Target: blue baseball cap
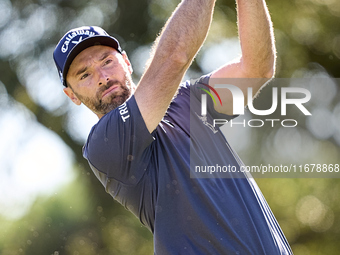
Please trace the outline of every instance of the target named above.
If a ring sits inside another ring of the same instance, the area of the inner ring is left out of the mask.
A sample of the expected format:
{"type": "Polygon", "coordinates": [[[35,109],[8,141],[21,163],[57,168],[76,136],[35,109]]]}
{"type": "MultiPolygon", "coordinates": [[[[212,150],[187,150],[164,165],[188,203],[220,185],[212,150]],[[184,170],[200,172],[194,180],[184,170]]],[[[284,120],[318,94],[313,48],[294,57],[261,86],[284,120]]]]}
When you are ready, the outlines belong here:
{"type": "Polygon", "coordinates": [[[69,31],[64,35],[57,45],[54,51],[53,56],[55,63],[57,67],[62,84],[67,88],[66,78],[69,68],[72,62],[77,55],[82,51],[89,47],[97,45],[102,45],[111,47],[115,49],[120,53],[123,53],[119,43],[117,39],[109,35],[106,31],[99,27],[95,26],[84,26],[82,27],[76,28],[69,31]]]}

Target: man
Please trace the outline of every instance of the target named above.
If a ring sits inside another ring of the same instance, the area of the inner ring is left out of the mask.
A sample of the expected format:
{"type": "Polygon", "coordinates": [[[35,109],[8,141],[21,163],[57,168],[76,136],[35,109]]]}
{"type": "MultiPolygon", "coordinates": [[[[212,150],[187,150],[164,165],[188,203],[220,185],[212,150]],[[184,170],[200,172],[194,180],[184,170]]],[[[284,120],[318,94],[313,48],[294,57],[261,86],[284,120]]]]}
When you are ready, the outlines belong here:
{"type": "MultiPolygon", "coordinates": [[[[83,103],[101,119],[92,129],[83,152],[96,176],[112,196],[141,220],[154,234],[154,249],[156,254],[291,254],[290,248],[277,222],[254,180],[243,175],[242,178],[190,178],[190,164],[210,165],[215,163],[240,167],[242,163],[230,147],[219,129],[215,133],[203,123],[198,113],[201,106],[202,86],[214,86],[214,78],[256,78],[238,86],[245,92],[250,85],[256,93],[264,83],[274,75],[275,49],[270,18],[264,0],[237,0],[239,32],[243,55],[239,60],[224,66],[192,84],[188,82],[180,84],[187,69],[206,38],[212,18],[215,0],[183,0],[169,19],[155,43],[149,64],[137,86],[133,84],[131,77],[132,67],[125,52],[120,47],[119,42],[98,27],[82,27],[69,31],[61,40],[54,51],[54,58],[67,96],[77,105],[83,103]]],[[[232,94],[219,90],[222,105],[215,106],[208,100],[207,121],[217,118],[232,119],[232,94]]]]}

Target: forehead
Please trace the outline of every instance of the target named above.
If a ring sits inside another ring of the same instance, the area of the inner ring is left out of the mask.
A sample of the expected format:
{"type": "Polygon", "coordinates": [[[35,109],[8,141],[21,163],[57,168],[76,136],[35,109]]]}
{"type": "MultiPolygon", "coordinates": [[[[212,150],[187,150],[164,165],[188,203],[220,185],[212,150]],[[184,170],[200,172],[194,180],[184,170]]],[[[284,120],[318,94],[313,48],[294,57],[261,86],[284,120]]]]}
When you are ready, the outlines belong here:
{"type": "Polygon", "coordinates": [[[78,70],[76,69],[82,68],[85,66],[89,65],[92,61],[99,61],[103,58],[108,55],[114,55],[118,54],[118,51],[108,46],[98,45],[87,48],[78,54],[72,62],[69,69],[69,74],[72,74],[78,70]]]}

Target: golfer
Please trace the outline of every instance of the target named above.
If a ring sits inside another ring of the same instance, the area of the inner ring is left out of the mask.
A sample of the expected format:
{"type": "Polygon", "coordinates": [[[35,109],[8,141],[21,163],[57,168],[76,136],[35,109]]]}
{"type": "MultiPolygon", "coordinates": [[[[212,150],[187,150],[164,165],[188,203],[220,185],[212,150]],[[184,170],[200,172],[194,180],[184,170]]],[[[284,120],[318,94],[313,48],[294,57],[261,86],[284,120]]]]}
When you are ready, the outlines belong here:
{"type": "Polygon", "coordinates": [[[193,82],[181,82],[186,72],[203,43],[209,30],[215,4],[215,0],[182,0],[166,23],[155,43],[145,71],[137,85],[133,83],[131,76],[133,69],[126,53],[121,48],[119,42],[99,27],[80,27],[67,32],[58,44],[54,52],[54,58],[66,95],[77,105],[84,104],[99,117],[99,121],[92,129],[83,150],[83,155],[88,161],[94,173],[110,195],[136,216],[154,234],[154,253],[160,255],[189,254],[199,255],[216,254],[257,254],[262,255],[293,254],[274,216],[254,180],[244,175],[239,178],[200,178],[199,174],[190,176],[191,165],[207,166],[211,165],[230,166],[240,169],[242,162],[229,145],[218,127],[213,129],[206,123],[212,123],[213,119],[230,119],[235,117],[232,113],[232,93],[220,89],[215,92],[220,95],[221,103],[215,105],[209,96],[206,103],[207,113],[202,117],[202,99],[206,92],[202,89],[214,91],[214,78],[249,78],[246,83],[233,84],[245,92],[249,86],[256,93],[275,73],[275,48],[271,20],[264,0],[237,0],[238,24],[242,55],[238,60],[227,64],[193,82]]]}

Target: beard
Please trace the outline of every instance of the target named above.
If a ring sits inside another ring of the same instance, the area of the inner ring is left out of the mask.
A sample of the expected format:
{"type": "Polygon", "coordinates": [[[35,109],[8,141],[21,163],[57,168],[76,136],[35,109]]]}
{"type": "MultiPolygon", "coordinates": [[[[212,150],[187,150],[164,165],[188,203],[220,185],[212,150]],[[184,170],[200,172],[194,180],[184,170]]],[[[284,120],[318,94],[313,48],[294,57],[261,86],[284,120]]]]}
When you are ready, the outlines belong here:
{"type": "Polygon", "coordinates": [[[81,102],[96,114],[104,115],[115,109],[124,103],[131,95],[131,90],[133,82],[131,78],[126,74],[123,82],[116,80],[110,80],[99,88],[94,98],[86,97],[81,96],[77,94],[76,95],[81,102]],[[104,98],[102,98],[102,94],[108,89],[118,84],[118,89],[108,95],[104,98]]]}

